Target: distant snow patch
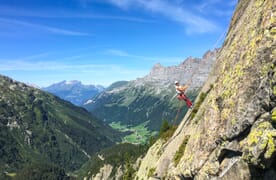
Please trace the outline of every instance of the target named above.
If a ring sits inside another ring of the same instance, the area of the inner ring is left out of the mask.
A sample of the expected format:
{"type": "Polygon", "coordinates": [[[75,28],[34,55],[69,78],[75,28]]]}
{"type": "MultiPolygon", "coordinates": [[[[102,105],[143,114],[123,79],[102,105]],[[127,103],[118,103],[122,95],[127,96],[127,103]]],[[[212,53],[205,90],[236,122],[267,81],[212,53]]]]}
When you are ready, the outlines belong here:
{"type": "Polygon", "coordinates": [[[91,99],[87,101],[83,104],[85,105],[96,102],[91,99]]]}

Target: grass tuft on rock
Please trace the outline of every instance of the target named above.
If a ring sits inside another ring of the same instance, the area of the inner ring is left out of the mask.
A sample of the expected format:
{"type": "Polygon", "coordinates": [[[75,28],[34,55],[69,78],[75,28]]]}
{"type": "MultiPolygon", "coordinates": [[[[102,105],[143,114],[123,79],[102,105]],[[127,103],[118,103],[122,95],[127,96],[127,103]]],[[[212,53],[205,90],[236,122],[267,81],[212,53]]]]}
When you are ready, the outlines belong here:
{"type": "Polygon", "coordinates": [[[186,146],[190,137],[190,135],[186,135],[181,145],[176,153],[174,157],[174,165],[177,166],[179,164],[180,160],[183,155],[185,151],[186,146]]]}

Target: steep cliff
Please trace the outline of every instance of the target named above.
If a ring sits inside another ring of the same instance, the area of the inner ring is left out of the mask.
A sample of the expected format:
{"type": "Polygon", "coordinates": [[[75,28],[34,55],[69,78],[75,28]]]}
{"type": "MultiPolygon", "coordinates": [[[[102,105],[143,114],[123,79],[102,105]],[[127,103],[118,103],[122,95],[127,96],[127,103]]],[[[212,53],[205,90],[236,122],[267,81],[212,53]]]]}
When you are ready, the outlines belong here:
{"type": "Polygon", "coordinates": [[[228,33],[222,48],[218,54],[215,67],[196,101],[194,109],[187,114],[172,137],[161,145],[159,141],[151,147],[144,159],[137,174],[137,179],[148,179],[154,177],[170,179],[275,179],[276,175],[276,81],[276,1],[270,0],[240,0],[232,19],[228,33]]]}

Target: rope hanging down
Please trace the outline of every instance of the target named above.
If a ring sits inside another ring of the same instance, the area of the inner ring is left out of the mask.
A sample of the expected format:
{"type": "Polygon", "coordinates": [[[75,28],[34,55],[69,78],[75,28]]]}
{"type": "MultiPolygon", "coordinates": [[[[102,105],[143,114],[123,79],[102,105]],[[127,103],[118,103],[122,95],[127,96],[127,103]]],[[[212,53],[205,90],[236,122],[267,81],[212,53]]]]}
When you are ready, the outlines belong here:
{"type": "Polygon", "coordinates": [[[179,101],[177,114],[176,115],[174,120],[172,124],[172,125],[176,125],[176,122],[178,118],[181,111],[181,101],[179,101]]]}

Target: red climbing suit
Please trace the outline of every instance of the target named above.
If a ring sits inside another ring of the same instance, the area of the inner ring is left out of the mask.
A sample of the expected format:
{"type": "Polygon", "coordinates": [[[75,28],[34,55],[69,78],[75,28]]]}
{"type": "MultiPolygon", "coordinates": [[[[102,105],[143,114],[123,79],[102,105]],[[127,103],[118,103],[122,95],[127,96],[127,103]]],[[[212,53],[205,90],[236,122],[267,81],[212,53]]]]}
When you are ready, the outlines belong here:
{"type": "Polygon", "coordinates": [[[185,94],[180,94],[177,96],[178,100],[184,100],[185,101],[187,106],[190,108],[191,108],[193,104],[192,103],[187,97],[185,94]]]}
{"type": "Polygon", "coordinates": [[[180,86],[178,81],[176,81],[175,84],[175,88],[178,95],[178,97],[177,95],[178,100],[183,100],[185,101],[187,106],[190,108],[191,108],[193,104],[192,103],[184,93],[185,91],[188,87],[187,85],[183,86],[180,86]]]}

